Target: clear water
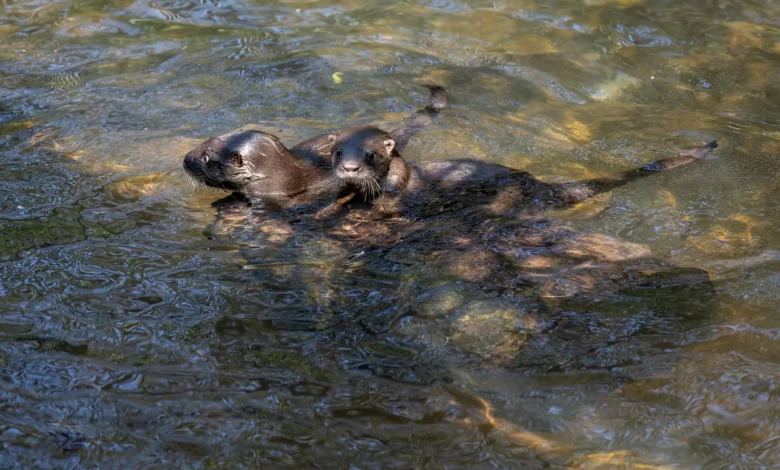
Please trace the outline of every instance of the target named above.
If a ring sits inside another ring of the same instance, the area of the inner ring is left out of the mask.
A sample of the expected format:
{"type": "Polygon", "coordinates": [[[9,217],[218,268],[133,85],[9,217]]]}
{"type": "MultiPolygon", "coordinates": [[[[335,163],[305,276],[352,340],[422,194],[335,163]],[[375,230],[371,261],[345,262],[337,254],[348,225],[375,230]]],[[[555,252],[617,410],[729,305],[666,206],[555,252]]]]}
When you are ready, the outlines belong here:
{"type": "Polygon", "coordinates": [[[780,151],[780,5],[772,0],[647,0],[330,2],[324,1],[3,1],[0,20],[0,468],[562,468],[772,468],[780,465],[780,348],[777,162],[780,151]],[[323,227],[293,218],[273,218],[212,208],[221,193],[193,190],[180,169],[183,155],[203,139],[255,122],[292,144],[312,135],[361,122],[391,127],[426,101],[423,81],[441,82],[451,91],[453,107],[404,151],[408,161],[471,157],[524,169],[548,181],[564,181],[614,174],[717,136],[721,146],[713,158],[620,188],[608,195],[521,225],[498,217],[478,223],[454,216],[427,222],[346,220],[323,227]],[[539,243],[517,240],[517,233],[544,237],[555,231],[606,253],[587,265],[558,238],[539,243]],[[696,268],[708,271],[714,295],[685,276],[696,268]],[[626,260],[613,253],[639,253],[641,260],[626,260]]]}

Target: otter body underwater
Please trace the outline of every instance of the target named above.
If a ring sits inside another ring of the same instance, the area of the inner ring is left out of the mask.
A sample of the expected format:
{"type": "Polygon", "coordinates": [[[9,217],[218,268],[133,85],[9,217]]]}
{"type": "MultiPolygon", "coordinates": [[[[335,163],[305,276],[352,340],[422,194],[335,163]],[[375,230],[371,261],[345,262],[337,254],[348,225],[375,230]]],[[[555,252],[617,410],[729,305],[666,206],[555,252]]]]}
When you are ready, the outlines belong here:
{"type": "Polygon", "coordinates": [[[616,176],[556,184],[545,183],[526,172],[501,165],[488,163],[472,159],[458,159],[408,164],[399,153],[391,135],[375,127],[360,127],[329,136],[332,164],[342,196],[350,195],[354,199],[372,203],[375,214],[392,215],[414,208],[417,215],[431,215],[431,211],[441,211],[437,207],[451,208],[484,200],[486,195],[494,206],[493,210],[540,210],[562,207],[580,202],[641,178],[691,163],[707,156],[718,144],[713,140],[702,146],[686,150],[675,156],[654,161],[644,166],[624,172],[616,176]]]}

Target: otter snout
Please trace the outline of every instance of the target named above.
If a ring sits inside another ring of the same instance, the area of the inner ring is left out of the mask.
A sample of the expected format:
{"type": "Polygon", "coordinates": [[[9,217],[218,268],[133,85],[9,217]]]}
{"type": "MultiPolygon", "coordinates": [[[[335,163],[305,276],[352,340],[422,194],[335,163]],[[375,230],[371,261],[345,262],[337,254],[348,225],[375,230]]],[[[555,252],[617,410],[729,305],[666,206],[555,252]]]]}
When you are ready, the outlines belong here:
{"type": "Polygon", "coordinates": [[[195,171],[200,170],[202,164],[205,163],[202,158],[204,154],[197,149],[187,153],[184,160],[184,168],[187,172],[191,174],[195,171]]]}
{"type": "Polygon", "coordinates": [[[355,174],[361,169],[361,165],[357,162],[345,162],[340,165],[340,169],[344,172],[348,174],[355,174]]]}

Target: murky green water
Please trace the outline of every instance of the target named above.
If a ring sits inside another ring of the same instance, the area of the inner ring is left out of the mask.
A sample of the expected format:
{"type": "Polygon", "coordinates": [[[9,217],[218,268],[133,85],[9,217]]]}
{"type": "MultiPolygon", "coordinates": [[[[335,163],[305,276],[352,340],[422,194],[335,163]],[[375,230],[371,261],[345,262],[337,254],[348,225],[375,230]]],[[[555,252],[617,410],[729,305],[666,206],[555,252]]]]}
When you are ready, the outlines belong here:
{"type": "Polygon", "coordinates": [[[178,1],[4,1],[0,19],[0,468],[543,468],[776,468],[780,463],[780,348],[777,162],[780,155],[780,8],[774,0],[663,0],[338,2],[178,1]],[[426,102],[420,81],[438,81],[449,88],[454,106],[404,151],[408,161],[471,157],[521,168],[552,182],[614,174],[717,136],[721,146],[714,158],[628,185],[580,206],[517,221],[497,216],[475,221],[468,209],[429,221],[349,219],[324,227],[293,216],[273,218],[234,208],[218,213],[210,204],[223,194],[193,191],[180,169],[183,155],[202,140],[249,123],[260,123],[291,145],[311,135],[358,123],[394,124],[426,102]]]}

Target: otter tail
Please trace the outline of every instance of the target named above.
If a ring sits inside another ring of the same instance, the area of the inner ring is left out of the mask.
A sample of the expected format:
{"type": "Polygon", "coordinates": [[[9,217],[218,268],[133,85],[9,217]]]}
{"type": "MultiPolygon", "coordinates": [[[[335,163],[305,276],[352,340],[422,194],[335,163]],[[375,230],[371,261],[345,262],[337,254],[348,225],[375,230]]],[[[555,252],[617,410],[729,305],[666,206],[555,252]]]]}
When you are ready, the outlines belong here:
{"type": "Polygon", "coordinates": [[[433,84],[422,85],[430,91],[429,103],[423,108],[414,113],[410,118],[408,118],[402,127],[391,132],[390,135],[395,142],[396,149],[401,149],[405,147],[413,136],[422,131],[433,122],[432,118],[442,110],[449,106],[449,96],[447,91],[443,87],[433,84]]]}
{"type": "Polygon", "coordinates": [[[714,139],[703,146],[690,149],[682,152],[676,156],[655,161],[642,167],[627,171],[616,177],[609,177],[551,185],[557,198],[567,203],[575,203],[606,192],[641,178],[688,164],[703,158],[719,145],[714,139]]]}

